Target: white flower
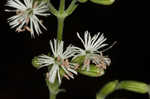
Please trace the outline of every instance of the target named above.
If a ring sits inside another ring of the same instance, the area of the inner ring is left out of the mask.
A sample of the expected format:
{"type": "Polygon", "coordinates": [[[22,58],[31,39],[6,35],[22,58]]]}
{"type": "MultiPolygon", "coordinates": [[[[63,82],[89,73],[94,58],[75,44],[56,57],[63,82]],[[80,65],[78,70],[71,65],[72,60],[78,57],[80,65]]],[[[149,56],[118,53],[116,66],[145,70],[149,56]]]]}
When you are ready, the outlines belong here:
{"type": "Polygon", "coordinates": [[[16,15],[13,16],[8,19],[9,25],[10,23],[11,28],[13,28],[17,27],[16,30],[17,32],[21,32],[27,30],[32,34],[30,35],[34,37],[34,29],[38,35],[42,33],[40,27],[41,25],[45,30],[46,28],[38,18],[37,16],[47,16],[51,14],[47,13],[48,9],[48,8],[45,2],[41,2],[35,1],[35,2],[32,0],[23,0],[24,2],[23,4],[21,1],[17,0],[8,0],[7,4],[5,5],[13,8],[15,9],[13,10],[6,10],[4,11],[12,12],[16,12],[16,15]]]}
{"type": "Polygon", "coordinates": [[[110,63],[110,59],[102,55],[101,51],[98,50],[105,46],[108,44],[104,43],[106,40],[106,39],[102,33],[100,36],[100,33],[97,34],[92,37],[91,36],[89,32],[87,30],[84,35],[84,41],[80,36],[78,32],[77,35],[79,39],[80,39],[84,47],[84,49],[79,48],[78,47],[76,51],[77,55],[73,58],[75,58],[79,56],[85,56],[85,59],[83,64],[84,64],[82,69],[88,68],[87,69],[88,72],[90,68],[90,65],[91,61],[99,67],[103,69],[106,69],[106,65],[109,65],[110,63]]]}
{"type": "Polygon", "coordinates": [[[86,51],[82,54],[85,54],[85,52],[95,53],[96,51],[96,53],[99,52],[98,50],[103,47],[107,45],[108,44],[103,43],[106,41],[106,37],[105,39],[102,33],[100,36],[100,33],[97,34],[92,37],[91,36],[89,32],[87,30],[84,35],[84,41],[80,36],[78,32],[77,34],[78,38],[79,38],[84,46],[85,50],[83,51],[86,51]]]}
{"type": "Polygon", "coordinates": [[[71,79],[68,77],[74,78],[72,73],[76,74],[78,73],[74,70],[76,65],[77,64],[69,63],[68,58],[72,57],[72,55],[73,57],[75,53],[74,49],[75,50],[73,46],[71,46],[71,45],[67,47],[65,51],[64,50],[64,42],[62,41],[59,42],[54,39],[54,43],[53,44],[51,40],[50,42],[50,46],[52,50],[53,56],[53,57],[48,56],[46,55],[42,55],[37,58],[37,64],[41,65],[40,66],[40,68],[46,66],[52,66],[48,74],[48,78],[51,83],[54,83],[56,78],[56,76],[58,76],[58,80],[60,84],[61,83],[61,79],[59,70],[62,69],[63,69],[65,73],[66,74],[62,75],[68,79],[71,79]]]}

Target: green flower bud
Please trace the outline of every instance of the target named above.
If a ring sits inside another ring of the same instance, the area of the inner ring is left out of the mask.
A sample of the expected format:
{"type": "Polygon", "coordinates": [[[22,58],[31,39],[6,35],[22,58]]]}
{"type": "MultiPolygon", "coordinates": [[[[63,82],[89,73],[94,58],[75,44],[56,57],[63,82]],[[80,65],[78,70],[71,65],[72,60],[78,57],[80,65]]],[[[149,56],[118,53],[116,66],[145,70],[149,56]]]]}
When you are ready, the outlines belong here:
{"type": "Polygon", "coordinates": [[[118,88],[120,89],[124,89],[130,91],[139,93],[144,94],[148,92],[148,85],[142,82],[132,81],[121,81],[118,88]]]}
{"type": "Polygon", "coordinates": [[[98,4],[106,5],[110,5],[114,3],[115,0],[89,0],[92,2],[98,4]]]}
{"type": "Polygon", "coordinates": [[[116,81],[112,81],[106,84],[100,91],[100,92],[97,93],[96,98],[97,99],[103,99],[110,94],[115,91],[119,82],[117,81],[119,80],[114,80],[116,81]]]}
{"type": "Polygon", "coordinates": [[[35,68],[39,68],[40,66],[38,63],[38,58],[36,57],[35,56],[32,60],[32,64],[35,68]]]}
{"type": "Polygon", "coordinates": [[[86,69],[84,70],[83,71],[81,66],[78,70],[79,74],[80,73],[87,76],[92,77],[99,77],[103,75],[104,74],[104,70],[103,70],[99,68],[94,65],[90,65],[90,68],[88,72],[86,69]]]}
{"type": "Polygon", "coordinates": [[[89,0],[77,0],[81,3],[84,3],[88,1],[89,0]]]}

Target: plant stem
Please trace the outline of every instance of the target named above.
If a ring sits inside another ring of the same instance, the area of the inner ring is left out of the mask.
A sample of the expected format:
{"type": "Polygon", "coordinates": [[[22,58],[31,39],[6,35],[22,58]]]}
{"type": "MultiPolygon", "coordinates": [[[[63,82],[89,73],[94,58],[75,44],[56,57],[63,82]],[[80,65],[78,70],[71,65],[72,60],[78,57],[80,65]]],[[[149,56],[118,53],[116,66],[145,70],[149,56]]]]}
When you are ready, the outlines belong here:
{"type": "Polygon", "coordinates": [[[54,6],[53,7],[53,3],[52,5],[50,0],[48,0],[48,3],[49,9],[52,14],[56,16],[57,12],[58,13],[54,6]]]}
{"type": "Polygon", "coordinates": [[[99,95],[95,97],[97,98],[95,99],[105,99],[105,97],[101,95],[99,95]]]}
{"type": "Polygon", "coordinates": [[[71,4],[69,6],[66,10],[66,13],[69,15],[71,15],[75,10],[78,6],[78,4],[76,4],[77,0],[72,0],[71,4]]]}
{"type": "Polygon", "coordinates": [[[64,22],[65,18],[57,18],[58,24],[58,25],[57,29],[58,27],[57,32],[57,39],[61,41],[62,39],[63,34],[64,22]]]}
{"type": "Polygon", "coordinates": [[[59,88],[59,84],[55,82],[54,84],[50,83],[48,79],[46,77],[46,81],[45,79],[49,92],[49,99],[56,99],[56,97],[58,93],[59,88]]]}
{"type": "Polygon", "coordinates": [[[58,94],[54,94],[50,93],[50,99],[56,99],[56,95],[58,94]]]}
{"type": "Polygon", "coordinates": [[[65,8],[65,0],[60,0],[59,10],[58,13],[57,20],[58,24],[57,29],[57,40],[61,41],[62,39],[63,33],[64,23],[65,15],[64,17],[65,10],[64,12],[65,8]]]}
{"type": "Polygon", "coordinates": [[[60,0],[59,11],[61,14],[64,12],[65,6],[65,0],[60,0]]]}

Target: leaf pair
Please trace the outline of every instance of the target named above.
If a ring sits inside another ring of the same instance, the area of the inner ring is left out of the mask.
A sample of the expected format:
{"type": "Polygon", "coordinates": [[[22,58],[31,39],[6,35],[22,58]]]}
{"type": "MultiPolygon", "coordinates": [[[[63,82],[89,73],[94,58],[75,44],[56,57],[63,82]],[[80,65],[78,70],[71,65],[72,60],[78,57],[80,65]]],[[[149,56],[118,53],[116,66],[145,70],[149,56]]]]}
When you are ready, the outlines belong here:
{"type": "Polygon", "coordinates": [[[105,99],[108,95],[117,90],[128,90],[129,91],[138,93],[143,94],[150,93],[150,85],[147,84],[143,82],[135,81],[128,80],[119,82],[118,80],[116,80],[108,82],[105,86],[104,84],[104,87],[98,92],[96,97],[98,98],[96,99],[105,99]]]}
{"type": "MultiPolygon", "coordinates": [[[[94,3],[104,5],[109,5],[113,4],[115,0],[90,0],[93,4],[94,3]]],[[[84,3],[88,1],[88,0],[77,0],[81,3],[84,3]]]]}

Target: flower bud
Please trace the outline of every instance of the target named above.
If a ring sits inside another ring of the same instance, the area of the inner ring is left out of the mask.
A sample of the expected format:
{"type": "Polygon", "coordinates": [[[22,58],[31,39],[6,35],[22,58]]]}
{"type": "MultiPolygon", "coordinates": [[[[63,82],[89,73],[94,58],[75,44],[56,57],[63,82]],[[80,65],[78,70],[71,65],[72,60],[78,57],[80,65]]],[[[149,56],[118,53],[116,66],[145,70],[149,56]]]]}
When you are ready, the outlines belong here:
{"type": "Polygon", "coordinates": [[[114,3],[115,0],[89,0],[92,2],[98,4],[106,5],[110,5],[114,3]]]}
{"type": "Polygon", "coordinates": [[[35,56],[32,60],[32,64],[35,68],[39,68],[40,66],[40,64],[38,64],[38,58],[36,57],[35,56]]]}
{"type": "Polygon", "coordinates": [[[104,74],[104,70],[103,70],[99,68],[94,65],[90,65],[90,68],[87,72],[86,68],[84,71],[80,65],[80,69],[79,67],[78,72],[84,75],[91,77],[99,77],[103,75],[104,74]]]}
{"type": "Polygon", "coordinates": [[[112,81],[106,84],[100,91],[101,92],[98,92],[96,96],[97,98],[95,99],[103,99],[114,91],[115,91],[119,82],[117,81],[119,80],[114,80],[116,81],[112,81]]]}
{"type": "Polygon", "coordinates": [[[118,87],[118,89],[124,89],[130,91],[139,93],[144,94],[148,92],[148,85],[142,82],[132,81],[121,81],[118,87]]]}

